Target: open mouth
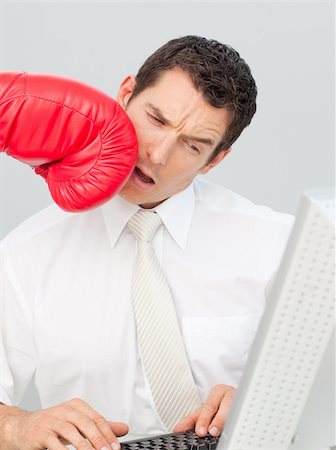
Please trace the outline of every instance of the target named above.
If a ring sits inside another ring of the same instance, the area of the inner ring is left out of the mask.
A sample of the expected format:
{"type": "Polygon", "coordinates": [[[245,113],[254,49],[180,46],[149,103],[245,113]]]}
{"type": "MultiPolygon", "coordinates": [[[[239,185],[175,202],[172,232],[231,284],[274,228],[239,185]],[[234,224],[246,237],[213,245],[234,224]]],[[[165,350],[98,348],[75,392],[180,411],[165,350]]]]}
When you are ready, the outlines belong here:
{"type": "Polygon", "coordinates": [[[149,184],[154,184],[154,180],[146,175],[137,167],[135,167],[135,174],[139,177],[142,182],[149,184]]]}

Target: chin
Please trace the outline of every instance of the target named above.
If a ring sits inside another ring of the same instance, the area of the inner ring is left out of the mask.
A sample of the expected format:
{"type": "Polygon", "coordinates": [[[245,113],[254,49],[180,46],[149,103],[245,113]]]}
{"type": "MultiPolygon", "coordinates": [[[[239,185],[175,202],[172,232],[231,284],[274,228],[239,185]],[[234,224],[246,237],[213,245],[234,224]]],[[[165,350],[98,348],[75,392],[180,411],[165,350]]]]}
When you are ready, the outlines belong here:
{"type": "Polygon", "coordinates": [[[119,195],[121,198],[129,203],[134,204],[139,204],[139,203],[138,199],[137,199],[132,196],[127,195],[122,192],[120,192],[119,195]]]}
{"type": "Polygon", "coordinates": [[[154,194],[152,197],[148,194],[140,193],[136,190],[126,184],[126,186],[119,192],[119,196],[129,203],[139,205],[144,208],[147,209],[153,208],[163,202],[168,198],[166,197],[161,199],[155,198],[154,194]]]}
{"type": "Polygon", "coordinates": [[[136,204],[140,205],[147,202],[146,199],[142,198],[144,197],[136,194],[138,193],[130,192],[124,188],[119,192],[119,196],[125,200],[126,201],[132,204],[136,204]]]}

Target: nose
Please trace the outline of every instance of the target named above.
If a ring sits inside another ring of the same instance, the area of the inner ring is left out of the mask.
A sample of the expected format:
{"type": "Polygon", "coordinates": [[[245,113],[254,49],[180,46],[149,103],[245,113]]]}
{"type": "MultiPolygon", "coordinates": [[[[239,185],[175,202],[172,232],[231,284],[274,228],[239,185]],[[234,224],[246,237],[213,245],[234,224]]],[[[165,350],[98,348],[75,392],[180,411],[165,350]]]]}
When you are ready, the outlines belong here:
{"type": "Polygon", "coordinates": [[[152,163],[158,165],[166,165],[172,153],[174,146],[175,139],[173,135],[167,134],[168,135],[158,137],[154,139],[148,144],[147,151],[149,157],[152,163]]]}

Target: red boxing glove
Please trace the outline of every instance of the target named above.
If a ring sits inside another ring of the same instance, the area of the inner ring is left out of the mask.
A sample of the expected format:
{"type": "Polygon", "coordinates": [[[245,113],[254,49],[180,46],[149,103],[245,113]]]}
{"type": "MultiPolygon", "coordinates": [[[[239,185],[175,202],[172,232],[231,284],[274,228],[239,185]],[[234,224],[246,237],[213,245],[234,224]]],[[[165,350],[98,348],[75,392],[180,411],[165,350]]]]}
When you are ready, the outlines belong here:
{"type": "Polygon", "coordinates": [[[93,208],[105,202],[120,191],[133,171],[137,158],[137,141],[135,131],[129,118],[117,102],[103,93],[82,83],[59,77],[43,75],[31,75],[24,73],[0,73],[0,152],[4,151],[9,155],[34,167],[35,171],[46,179],[53,199],[62,209],[75,212],[93,208]]]}

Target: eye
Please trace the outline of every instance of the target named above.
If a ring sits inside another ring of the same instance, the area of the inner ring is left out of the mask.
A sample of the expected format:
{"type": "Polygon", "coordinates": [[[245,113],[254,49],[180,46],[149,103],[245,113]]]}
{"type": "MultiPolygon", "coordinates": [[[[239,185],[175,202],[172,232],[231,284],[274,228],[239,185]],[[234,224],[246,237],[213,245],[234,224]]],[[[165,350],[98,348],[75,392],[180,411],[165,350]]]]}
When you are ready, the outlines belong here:
{"type": "Polygon", "coordinates": [[[185,142],[189,149],[190,148],[193,152],[197,153],[200,153],[200,149],[194,144],[192,142],[186,141],[185,142]]]}
{"type": "Polygon", "coordinates": [[[189,146],[192,150],[197,152],[200,153],[200,151],[198,147],[191,143],[190,142],[189,146]]]}
{"type": "Polygon", "coordinates": [[[160,125],[164,125],[165,124],[162,120],[155,116],[149,113],[147,113],[147,115],[151,121],[155,123],[156,124],[160,125]]]}

